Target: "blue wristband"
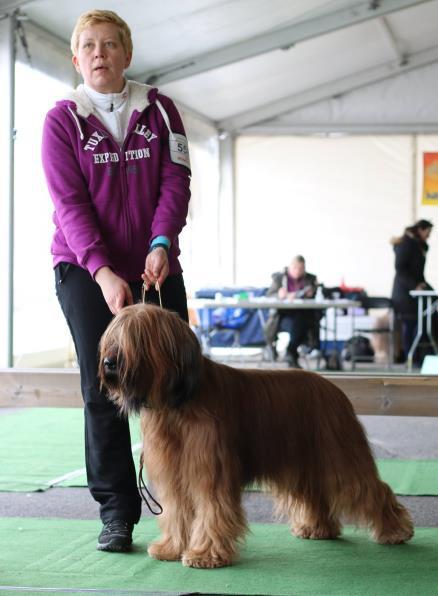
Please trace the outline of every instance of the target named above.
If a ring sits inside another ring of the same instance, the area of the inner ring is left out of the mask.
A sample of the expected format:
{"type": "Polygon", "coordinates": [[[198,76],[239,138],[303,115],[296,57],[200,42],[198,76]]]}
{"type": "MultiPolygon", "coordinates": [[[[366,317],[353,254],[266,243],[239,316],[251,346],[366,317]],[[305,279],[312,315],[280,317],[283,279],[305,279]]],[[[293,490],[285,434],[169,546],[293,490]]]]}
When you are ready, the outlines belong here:
{"type": "Polygon", "coordinates": [[[153,245],[151,245],[148,251],[148,254],[152,252],[154,250],[159,248],[163,248],[167,254],[169,250],[167,244],[160,243],[156,243],[153,245]]]}
{"type": "Polygon", "coordinates": [[[165,236],[163,235],[159,235],[161,236],[157,236],[151,241],[150,246],[151,250],[154,246],[159,245],[166,247],[167,250],[169,250],[171,243],[169,239],[165,236]]]}

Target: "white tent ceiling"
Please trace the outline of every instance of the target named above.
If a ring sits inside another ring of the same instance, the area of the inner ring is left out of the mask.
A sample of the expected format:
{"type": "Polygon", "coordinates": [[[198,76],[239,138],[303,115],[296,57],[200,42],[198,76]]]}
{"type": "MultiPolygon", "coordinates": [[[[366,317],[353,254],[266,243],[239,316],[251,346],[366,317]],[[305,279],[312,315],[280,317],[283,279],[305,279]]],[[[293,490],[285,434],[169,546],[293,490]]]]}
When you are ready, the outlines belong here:
{"type": "MultiPolygon", "coordinates": [[[[128,76],[144,81],[153,81],[163,92],[216,124],[218,128],[231,131],[283,132],[351,129],[356,130],[430,131],[438,129],[438,43],[435,36],[438,19],[438,0],[382,0],[378,1],[326,0],[152,0],[141,2],[134,0],[107,0],[102,7],[117,11],[131,26],[134,44],[134,57],[128,76]]],[[[66,70],[70,34],[79,13],[97,6],[95,2],[77,0],[73,3],[56,0],[0,1],[0,13],[19,7],[30,20],[23,23],[33,64],[56,74],[66,70]]]]}

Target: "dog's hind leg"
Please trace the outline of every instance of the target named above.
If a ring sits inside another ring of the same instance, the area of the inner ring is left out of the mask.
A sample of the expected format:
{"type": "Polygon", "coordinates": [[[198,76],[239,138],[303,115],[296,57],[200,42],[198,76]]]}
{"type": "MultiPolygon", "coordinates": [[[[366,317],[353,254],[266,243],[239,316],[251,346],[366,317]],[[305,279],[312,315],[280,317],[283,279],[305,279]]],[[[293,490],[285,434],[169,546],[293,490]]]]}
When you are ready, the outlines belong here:
{"type": "Polygon", "coordinates": [[[389,486],[377,477],[362,492],[362,496],[357,511],[353,513],[353,517],[357,518],[359,522],[371,528],[372,535],[376,542],[380,544],[399,544],[408,541],[414,534],[414,529],[411,517],[405,507],[398,502],[393,492],[389,486]]]}

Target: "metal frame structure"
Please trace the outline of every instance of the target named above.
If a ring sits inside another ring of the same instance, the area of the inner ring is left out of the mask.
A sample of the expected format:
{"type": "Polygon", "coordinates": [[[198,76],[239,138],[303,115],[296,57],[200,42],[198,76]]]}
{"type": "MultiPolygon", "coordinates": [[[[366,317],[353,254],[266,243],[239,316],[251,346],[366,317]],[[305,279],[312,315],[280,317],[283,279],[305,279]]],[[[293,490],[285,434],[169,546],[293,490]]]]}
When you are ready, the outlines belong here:
{"type": "Polygon", "coordinates": [[[401,74],[433,63],[438,62],[438,45],[427,50],[413,54],[405,58],[401,64],[398,59],[396,63],[392,61],[322,85],[288,97],[267,104],[246,112],[218,122],[218,128],[225,131],[240,132],[246,132],[247,128],[300,108],[350,92],[354,90],[401,74]]]}
{"type": "Polygon", "coordinates": [[[356,6],[334,11],[325,15],[310,19],[234,44],[176,63],[167,65],[155,71],[146,72],[139,75],[138,79],[154,84],[164,84],[182,79],[271,51],[278,50],[286,50],[303,41],[347,27],[386,15],[396,11],[423,3],[430,0],[381,0],[379,1],[364,1],[356,6]]]}

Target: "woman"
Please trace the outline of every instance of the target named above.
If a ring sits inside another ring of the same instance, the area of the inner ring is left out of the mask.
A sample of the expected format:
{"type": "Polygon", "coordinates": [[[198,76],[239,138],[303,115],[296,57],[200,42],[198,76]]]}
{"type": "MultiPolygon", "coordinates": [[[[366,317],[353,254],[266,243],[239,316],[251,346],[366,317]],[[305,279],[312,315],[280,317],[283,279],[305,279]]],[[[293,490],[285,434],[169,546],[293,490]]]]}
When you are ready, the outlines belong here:
{"type": "Polygon", "coordinates": [[[425,281],[424,271],[428,247],[427,240],[430,235],[433,225],[429,220],[419,220],[412,226],[406,228],[403,236],[392,240],[395,254],[395,275],[392,293],[392,297],[395,315],[401,321],[402,329],[402,341],[405,360],[416,334],[417,324],[417,304],[415,299],[410,295],[410,291],[432,289],[430,285],[425,281]]]}
{"type": "Polygon", "coordinates": [[[141,297],[142,278],[148,290],[148,300],[157,303],[159,289],[164,307],[178,312],[183,319],[188,320],[186,297],[179,258],[178,236],[186,222],[190,192],[189,188],[190,164],[183,125],[173,102],[153,88],[124,78],[124,71],[131,62],[132,44],[129,26],[113,11],[92,10],[80,16],[73,31],[71,43],[74,66],[85,82],[59,103],[46,116],[43,136],[42,157],[49,190],[55,207],[54,219],[55,227],[52,249],[57,295],[75,344],[81,375],[81,385],[85,406],[85,444],[88,485],[93,496],[100,504],[100,514],[104,526],[98,540],[98,550],[125,551],[131,549],[133,525],[139,521],[141,509],[131,448],[128,421],[120,418],[114,406],[100,390],[97,378],[97,356],[100,337],[113,316],[125,305],[138,301],[141,297]]]}

